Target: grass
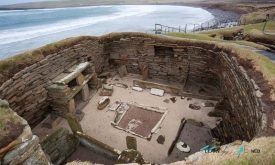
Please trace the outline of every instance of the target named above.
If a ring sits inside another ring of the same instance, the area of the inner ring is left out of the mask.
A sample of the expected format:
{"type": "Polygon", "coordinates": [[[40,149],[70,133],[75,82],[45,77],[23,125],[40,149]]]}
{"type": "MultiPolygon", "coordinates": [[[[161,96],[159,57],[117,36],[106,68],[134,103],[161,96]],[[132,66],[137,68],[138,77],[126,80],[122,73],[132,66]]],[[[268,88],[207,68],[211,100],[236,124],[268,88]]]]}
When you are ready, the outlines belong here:
{"type": "Polygon", "coordinates": [[[170,36],[182,38],[192,39],[199,40],[211,41],[215,41],[224,42],[224,40],[216,38],[211,37],[207,35],[200,34],[194,33],[187,33],[171,32],[173,33],[169,33],[166,35],[170,36]]]}
{"type": "Polygon", "coordinates": [[[5,136],[9,134],[10,130],[12,130],[12,128],[9,128],[7,125],[8,122],[19,123],[21,121],[21,117],[20,119],[19,117],[14,115],[14,114],[9,112],[8,109],[4,108],[0,108],[0,142],[1,140],[1,139],[5,137],[5,136]]]}
{"type": "Polygon", "coordinates": [[[222,39],[210,37],[209,35],[200,34],[196,33],[192,34],[193,33],[179,33],[175,32],[173,33],[169,33],[166,35],[170,36],[182,38],[193,39],[197,40],[212,41],[222,42],[229,43],[233,43],[249,46],[251,46],[261,50],[265,50],[268,49],[264,46],[257,44],[256,43],[242,40],[236,41],[222,40],[222,39]]]}
{"type": "Polygon", "coordinates": [[[36,49],[22,53],[6,59],[2,60],[0,60],[0,84],[1,84],[9,79],[11,74],[12,75],[24,68],[44,59],[47,55],[59,52],[59,51],[80,43],[86,40],[93,40],[97,39],[97,37],[87,36],[82,36],[80,37],[74,37],[65,39],[58,42],[52,43],[36,49]]]}
{"type": "Polygon", "coordinates": [[[255,139],[246,145],[245,144],[245,148],[250,149],[256,149],[260,149],[260,153],[251,153],[251,151],[250,150],[246,153],[241,154],[238,158],[237,158],[236,154],[230,154],[214,153],[209,154],[205,155],[202,159],[197,162],[196,164],[201,165],[236,165],[234,164],[243,165],[275,165],[275,137],[263,137],[255,139]]]}
{"type": "MultiPolygon", "coordinates": [[[[262,31],[264,24],[265,23],[256,23],[258,24],[253,24],[237,27],[233,27],[224,29],[220,29],[208,31],[204,31],[199,33],[200,34],[204,34],[209,35],[222,32],[225,31],[235,31],[241,27],[244,31],[244,33],[245,33],[254,29],[261,31],[262,31]]],[[[270,21],[267,23],[266,30],[269,32],[274,32],[275,34],[275,21],[270,21]]]]}

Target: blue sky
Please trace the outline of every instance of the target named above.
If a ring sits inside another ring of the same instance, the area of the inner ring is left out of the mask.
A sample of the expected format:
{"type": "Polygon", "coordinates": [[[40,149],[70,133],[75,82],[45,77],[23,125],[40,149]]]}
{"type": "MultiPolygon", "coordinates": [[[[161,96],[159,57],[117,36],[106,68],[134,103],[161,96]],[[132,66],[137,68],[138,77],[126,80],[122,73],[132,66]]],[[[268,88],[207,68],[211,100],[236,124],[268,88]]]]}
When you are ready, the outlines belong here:
{"type": "Polygon", "coordinates": [[[32,2],[39,1],[48,1],[46,0],[0,0],[0,5],[2,5],[14,4],[21,3],[32,2]]]}

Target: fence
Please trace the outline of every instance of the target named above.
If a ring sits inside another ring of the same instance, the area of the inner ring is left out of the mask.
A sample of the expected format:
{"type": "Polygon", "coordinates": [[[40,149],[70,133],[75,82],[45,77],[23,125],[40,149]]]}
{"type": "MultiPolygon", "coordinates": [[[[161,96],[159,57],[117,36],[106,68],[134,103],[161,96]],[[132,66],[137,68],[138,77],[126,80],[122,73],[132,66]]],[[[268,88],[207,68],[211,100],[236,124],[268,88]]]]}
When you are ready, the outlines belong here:
{"type": "Polygon", "coordinates": [[[206,22],[208,23],[197,24],[189,25],[191,24],[186,24],[182,29],[180,25],[178,28],[164,25],[160,24],[155,24],[155,28],[154,30],[155,34],[160,34],[172,32],[185,32],[183,33],[192,32],[197,32],[206,30],[217,29],[229,27],[238,26],[239,24],[238,22],[222,23],[212,23],[206,22]]]}

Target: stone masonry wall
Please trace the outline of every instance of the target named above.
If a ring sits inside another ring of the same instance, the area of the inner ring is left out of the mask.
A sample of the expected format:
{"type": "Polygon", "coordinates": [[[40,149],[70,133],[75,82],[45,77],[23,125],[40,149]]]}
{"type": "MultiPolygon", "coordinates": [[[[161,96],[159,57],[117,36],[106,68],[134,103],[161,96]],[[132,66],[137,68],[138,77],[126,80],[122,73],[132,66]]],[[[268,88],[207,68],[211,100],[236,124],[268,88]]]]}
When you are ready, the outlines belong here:
{"type": "Polygon", "coordinates": [[[19,116],[10,109],[8,103],[4,100],[0,100],[0,165],[15,165],[19,164],[26,165],[35,164],[46,165],[50,165],[51,163],[49,159],[43,151],[39,143],[39,138],[35,135],[33,135],[31,129],[26,120],[19,116]]]}
{"type": "Polygon", "coordinates": [[[228,57],[222,52],[215,52],[203,48],[203,47],[188,46],[181,44],[165,43],[165,40],[161,40],[142,37],[131,37],[129,38],[122,38],[106,42],[84,41],[79,44],[56,53],[49,55],[43,60],[28,67],[16,74],[12,78],[0,86],[0,98],[5,99],[9,102],[12,109],[28,121],[30,125],[34,125],[43,119],[45,113],[47,113],[48,101],[46,88],[51,84],[51,80],[66,69],[78,62],[90,61],[94,64],[96,72],[99,73],[113,69],[123,65],[127,67],[128,72],[140,74],[142,66],[147,65],[149,69],[148,77],[164,79],[170,81],[180,82],[184,84],[187,79],[196,82],[211,84],[221,89],[223,96],[229,100],[229,105],[231,110],[227,111],[224,110],[223,121],[214,132],[218,136],[223,136],[225,141],[239,137],[248,141],[255,136],[260,129],[263,109],[259,98],[261,94],[256,84],[245,74],[245,70],[237,64],[236,60],[228,57]],[[231,137],[232,131],[237,134],[231,137]]]}
{"type": "Polygon", "coordinates": [[[208,75],[217,72],[219,66],[214,64],[216,64],[215,57],[217,56],[212,52],[204,49],[188,46],[181,45],[160,43],[153,40],[149,38],[137,38],[133,37],[131,38],[123,39],[109,43],[107,42],[109,50],[104,53],[110,54],[110,59],[119,66],[125,65],[128,71],[128,72],[140,74],[141,73],[140,68],[144,65],[148,65],[149,71],[148,77],[154,78],[158,78],[170,81],[179,82],[184,82],[184,81],[188,74],[189,79],[196,81],[215,82],[217,86],[217,75],[208,75]]]}
{"type": "Polygon", "coordinates": [[[235,140],[242,139],[248,141],[252,139],[265,125],[264,117],[262,113],[264,113],[263,104],[261,100],[262,93],[260,92],[259,87],[255,84],[254,80],[249,78],[244,68],[238,64],[236,57],[229,58],[227,54],[222,52],[218,54],[219,58],[218,62],[221,69],[220,74],[220,78],[221,90],[223,94],[225,99],[228,99],[230,104],[230,108],[226,108],[226,102],[223,106],[223,109],[221,117],[223,117],[223,122],[216,127],[213,131],[219,138],[222,142],[227,143],[231,142],[235,140]]]}
{"type": "Polygon", "coordinates": [[[97,42],[82,41],[82,43],[47,56],[43,60],[32,65],[17,73],[10,79],[4,83],[0,87],[0,99],[4,99],[8,101],[12,109],[25,119],[26,119],[31,126],[34,126],[44,118],[44,115],[48,113],[48,107],[49,105],[46,88],[52,84],[51,80],[66,69],[79,62],[90,61],[94,64],[96,71],[98,72],[102,71],[102,65],[104,62],[104,57],[101,55],[103,51],[103,46],[97,42]]]}
{"type": "Polygon", "coordinates": [[[109,54],[111,66],[111,62],[119,67],[125,65],[128,71],[128,72],[141,74],[141,69],[144,64],[148,65],[149,70],[148,77],[155,78],[184,83],[186,79],[197,82],[210,84],[215,86],[221,90],[224,98],[228,98],[230,103],[224,107],[222,114],[223,120],[214,131],[214,134],[224,142],[228,142],[239,139],[250,140],[256,135],[261,128],[262,124],[262,106],[259,94],[259,89],[252,79],[250,79],[243,68],[239,66],[235,58],[229,58],[224,52],[214,52],[203,48],[174,44],[168,44],[159,42],[149,38],[142,38],[133,37],[129,38],[124,38],[119,41],[114,41],[108,44],[108,48],[105,52],[105,54],[109,54]],[[230,108],[230,111],[225,110],[230,108]]]}

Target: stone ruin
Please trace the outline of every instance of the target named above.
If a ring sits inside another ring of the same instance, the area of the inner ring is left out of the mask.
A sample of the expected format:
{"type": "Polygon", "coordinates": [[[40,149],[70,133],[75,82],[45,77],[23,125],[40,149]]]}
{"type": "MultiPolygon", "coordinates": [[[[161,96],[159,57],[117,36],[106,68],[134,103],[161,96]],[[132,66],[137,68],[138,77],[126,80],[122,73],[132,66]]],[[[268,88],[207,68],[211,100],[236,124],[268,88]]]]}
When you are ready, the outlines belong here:
{"type": "MultiPolygon", "coordinates": [[[[122,35],[118,34],[105,39],[100,38],[94,39],[86,39],[74,45],[46,55],[43,60],[35,62],[12,76],[0,86],[1,112],[6,114],[10,118],[17,118],[23,131],[13,136],[13,142],[1,143],[12,134],[8,133],[0,137],[0,164],[36,164],[43,160],[42,164],[61,164],[75,149],[77,145],[84,143],[93,148],[97,148],[98,152],[112,159],[118,159],[121,152],[83,134],[78,122],[85,114],[80,110],[92,96],[94,90],[101,88],[101,82],[97,75],[108,72],[112,72],[123,66],[130,73],[140,74],[144,77],[136,82],[143,85],[150,85],[143,81],[149,78],[156,78],[171,82],[177,82],[182,84],[182,89],[168,89],[180,96],[207,99],[213,99],[219,101],[214,110],[208,115],[222,117],[222,121],[212,131],[213,136],[217,138],[224,144],[237,140],[244,140],[249,141],[267,128],[264,104],[261,98],[262,94],[258,85],[248,75],[245,68],[241,66],[237,57],[227,50],[218,49],[214,50],[215,45],[196,41],[182,41],[156,37],[152,35],[142,34],[122,35]],[[48,114],[55,122],[59,117],[67,118],[74,134],[65,129],[55,128],[55,124],[51,124],[52,130],[39,140],[30,130],[45,119],[48,114]],[[184,90],[187,81],[197,82],[214,86],[221,91],[222,96],[215,96],[205,95],[184,90]],[[76,105],[78,99],[82,100],[76,105]],[[74,114],[72,116],[65,114],[74,114]],[[28,151],[26,156],[25,151],[28,151]]],[[[127,155],[125,150],[123,158],[127,155]]]]}

